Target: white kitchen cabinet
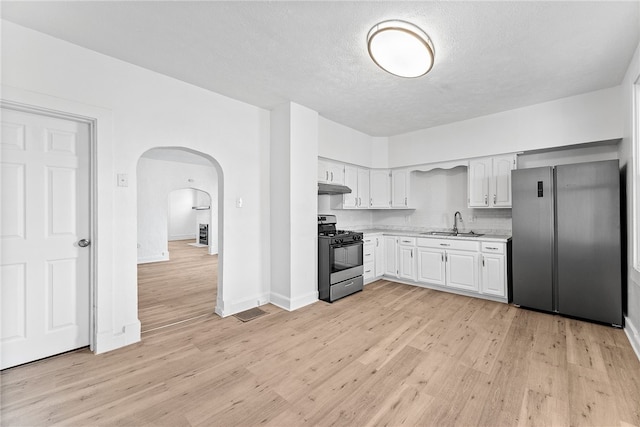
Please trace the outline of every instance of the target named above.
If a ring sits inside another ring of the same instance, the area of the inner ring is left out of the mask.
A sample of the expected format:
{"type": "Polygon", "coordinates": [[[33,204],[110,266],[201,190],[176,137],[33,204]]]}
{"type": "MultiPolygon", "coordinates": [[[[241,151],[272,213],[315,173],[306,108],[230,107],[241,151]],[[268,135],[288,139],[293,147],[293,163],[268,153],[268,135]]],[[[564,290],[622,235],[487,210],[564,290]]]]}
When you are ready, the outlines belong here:
{"type": "Polygon", "coordinates": [[[418,282],[429,283],[444,286],[446,285],[446,271],[444,259],[445,251],[437,249],[419,247],[417,250],[417,258],[418,272],[417,280],[418,282]]]}
{"type": "Polygon", "coordinates": [[[516,165],[516,158],[515,154],[506,155],[469,160],[468,175],[468,207],[483,207],[496,208],[511,207],[511,170],[515,169],[516,165]]]}
{"type": "Polygon", "coordinates": [[[416,268],[417,264],[416,259],[416,253],[415,238],[400,237],[398,245],[398,277],[402,279],[411,280],[416,281],[416,268]]]}
{"type": "Polygon", "coordinates": [[[418,282],[448,287],[477,293],[479,289],[479,262],[480,242],[474,241],[422,238],[417,238],[418,252],[418,282]]]}
{"type": "Polygon", "coordinates": [[[340,163],[328,160],[322,159],[318,159],[318,182],[344,185],[344,165],[340,163]]]}
{"type": "Polygon", "coordinates": [[[506,274],[507,276],[506,265],[505,244],[501,243],[493,243],[483,242],[482,246],[481,261],[482,265],[481,286],[481,293],[501,297],[506,297],[506,274]]]}
{"type": "Polygon", "coordinates": [[[383,240],[384,252],[384,275],[393,277],[397,277],[398,273],[397,260],[398,253],[397,248],[397,237],[393,236],[384,236],[383,240]]]}
{"type": "Polygon", "coordinates": [[[475,292],[479,292],[478,267],[478,260],[479,256],[477,252],[450,250],[445,251],[446,277],[446,285],[449,287],[475,292]]]}
{"type": "Polygon", "coordinates": [[[370,171],[370,199],[369,208],[389,208],[391,205],[391,175],[389,170],[383,169],[374,169],[370,171]]]}
{"type": "Polygon", "coordinates": [[[369,208],[370,198],[369,171],[368,169],[360,168],[348,165],[345,168],[345,185],[353,191],[343,195],[343,209],[365,209],[369,208]]]}
{"type": "Polygon", "coordinates": [[[394,208],[406,208],[410,206],[410,170],[399,170],[393,170],[391,175],[392,195],[392,201],[391,206],[394,208]]]}
{"type": "Polygon", "coordinates": [[[492,164],[493,178],[491,182],[492,206],[495,207],[512,207],[511,175],[511,171],[516,168],[516,155],[494,156],[492,164]]]}
{"type": "Polygon", "coordinates": [[[375,272],[375,254],[374,249],[373,238],[365,236],[363,246],[363,279],[365,283],[369,283],[373,280],[375,272]]]}
{"type": "Polygon", "coordinates": [[[375,238],[374,254],[375,266],[374,276],[377,278],[384,276],[384,263],[385,259],[384,244],[383,236],[378,234],[375,238]]]}
{"type": "Polygon", "coordinates": [[[363,278],[366,284],[374,281],[383,276],[384,272],[384,259],[385,255],[383,247],[383,238],[382,234],[365,234],[363,238],[363,265],[364,269],[363,278]]]}

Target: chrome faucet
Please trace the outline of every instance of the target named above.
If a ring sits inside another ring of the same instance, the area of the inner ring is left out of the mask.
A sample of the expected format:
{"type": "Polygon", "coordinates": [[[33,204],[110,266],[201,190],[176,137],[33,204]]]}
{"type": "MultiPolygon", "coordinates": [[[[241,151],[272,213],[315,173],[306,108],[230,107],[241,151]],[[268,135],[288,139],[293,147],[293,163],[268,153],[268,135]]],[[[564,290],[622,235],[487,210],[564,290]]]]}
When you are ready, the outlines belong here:
{"type": "Polygon", "coordinates": [[[456,211],[454,215],[454,219],[453,232],[457,234],[458,233],[457,220],[458,216],[459,216],[461,221],[462,221],[462,217],[460,212],[458,211],[456,211]]]}

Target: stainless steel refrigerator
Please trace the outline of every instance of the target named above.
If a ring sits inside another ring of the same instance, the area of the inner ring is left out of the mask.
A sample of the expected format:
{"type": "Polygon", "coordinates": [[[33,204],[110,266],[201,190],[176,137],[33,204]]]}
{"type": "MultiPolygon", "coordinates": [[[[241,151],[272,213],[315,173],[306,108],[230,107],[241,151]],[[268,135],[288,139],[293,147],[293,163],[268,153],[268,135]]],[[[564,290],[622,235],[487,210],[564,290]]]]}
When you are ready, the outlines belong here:
{"type": "Polygon", "coordinates": [[[620,177],[618,160],[614,160],[516,170],[512,171],[512,226],[512,302],[517,305],[620,326],[623,326],[621,242],[620,177]]]}

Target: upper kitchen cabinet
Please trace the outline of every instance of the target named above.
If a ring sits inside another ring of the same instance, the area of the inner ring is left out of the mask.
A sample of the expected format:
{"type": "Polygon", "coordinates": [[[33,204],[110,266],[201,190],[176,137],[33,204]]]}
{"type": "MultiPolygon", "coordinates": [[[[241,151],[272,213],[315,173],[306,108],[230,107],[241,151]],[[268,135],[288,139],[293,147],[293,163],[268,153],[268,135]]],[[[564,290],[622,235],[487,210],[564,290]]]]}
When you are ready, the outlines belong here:
{"type": "Polygon", "coordinates": [[[328,160],[322,159],[318,159],[318,182],[344,185],[345,179],[345,168],[343,164],[334,162],[328,160]]]}
{"type": "Polygon", "coordinates": [[[391,175],[392,189],[392,201],[391,206],[394,208],[408,208],[410,203],[410,171],[401,169],[399,170],[393,170],[391,175]]]}
{"type": "Polygon", "coordinates": [[[512,203],[511,192],[511,170],[516,168],[516,154],[509,154],[507,155],[497,156],[470,160],[468,170],[468,207],[510,208],[512,203]]]}
{"type": "Polygon", "coordinates": [[[354,166],[346,165],[344,169],[345,185],[350,188],[353,192],[343,195],[343,209],[365,209],[369,208],[370,200],[370,175],[368,169],[360,168],[354,166]]]}
{"type": "Polygon", "coordinates": [[[391,174],[389,170],[383,169],[381,170],[377,169],[375,170],[370,170],[370,208],[389,208],[391,205],[391,174]]]}

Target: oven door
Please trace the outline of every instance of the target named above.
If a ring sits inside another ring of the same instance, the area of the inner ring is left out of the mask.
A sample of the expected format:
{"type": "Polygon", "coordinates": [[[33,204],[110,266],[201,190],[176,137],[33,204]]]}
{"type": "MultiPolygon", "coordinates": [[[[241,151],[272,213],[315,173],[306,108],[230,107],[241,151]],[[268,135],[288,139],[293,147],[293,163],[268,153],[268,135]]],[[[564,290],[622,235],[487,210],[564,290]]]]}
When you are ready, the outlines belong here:
{"type": "Polygon", "coordinates": [[[333,284],[359,276],[363,274],[363,241],[348,243],[339,243],[330,245],[330,283],[333,284]]]}

